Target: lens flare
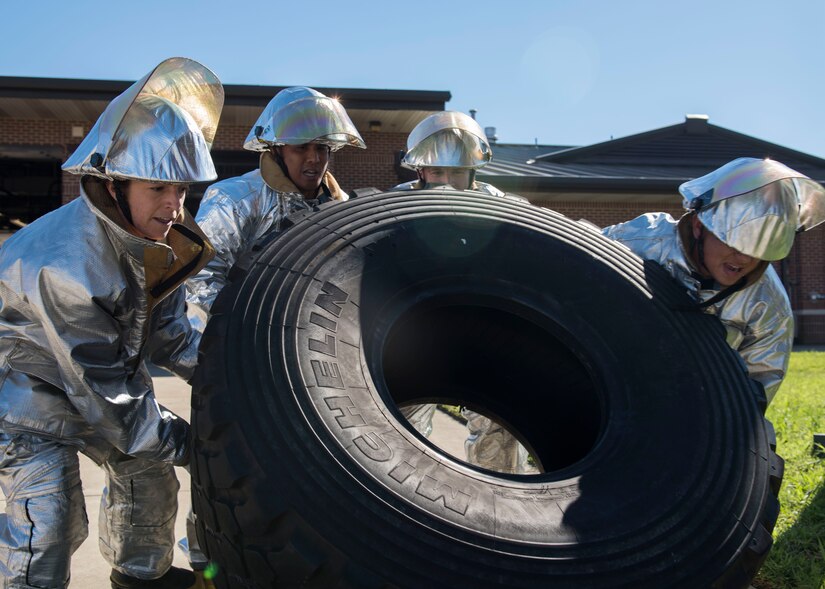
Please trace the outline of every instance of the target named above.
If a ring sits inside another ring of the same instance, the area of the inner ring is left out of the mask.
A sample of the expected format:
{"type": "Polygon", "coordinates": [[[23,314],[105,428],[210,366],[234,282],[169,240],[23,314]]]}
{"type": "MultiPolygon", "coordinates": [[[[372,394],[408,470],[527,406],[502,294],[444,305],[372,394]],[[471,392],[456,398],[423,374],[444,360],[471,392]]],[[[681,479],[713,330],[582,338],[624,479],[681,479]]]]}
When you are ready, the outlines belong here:
{"type": "Polygon", "coordinates": [[[212,580],[217,576],[219,568],[216,562],[210,562],[204,570],[203,575],[204,579],[208,580],[212,580]]]}

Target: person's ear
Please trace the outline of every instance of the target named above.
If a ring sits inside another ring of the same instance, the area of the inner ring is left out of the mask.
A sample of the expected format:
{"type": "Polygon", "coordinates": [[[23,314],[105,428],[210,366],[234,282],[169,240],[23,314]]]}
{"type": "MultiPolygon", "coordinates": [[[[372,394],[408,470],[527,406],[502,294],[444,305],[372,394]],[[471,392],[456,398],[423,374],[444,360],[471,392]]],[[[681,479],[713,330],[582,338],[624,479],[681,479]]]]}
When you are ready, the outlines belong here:
{"type": "Polygon", "coordinates": [[[114,185],[114,182],[108,179],[105,183],[107,189],[110,195],[113,199],[116,199],[116,193],[114,185]]]}
{"type": "Polygon", "coordinates": [[[702,234],[703,226],[697,215],[693,215],[691,219],[692,232],[694,239],[699,239],[702,234]]]}

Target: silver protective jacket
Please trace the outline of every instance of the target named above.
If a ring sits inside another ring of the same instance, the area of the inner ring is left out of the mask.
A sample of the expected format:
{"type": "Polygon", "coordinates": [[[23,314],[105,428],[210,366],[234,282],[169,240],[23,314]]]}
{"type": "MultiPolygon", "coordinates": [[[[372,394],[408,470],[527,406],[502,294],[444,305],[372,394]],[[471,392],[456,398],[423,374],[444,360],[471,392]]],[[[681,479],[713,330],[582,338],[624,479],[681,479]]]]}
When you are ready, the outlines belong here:
{"type": "MultiPolygon", "coordinates": [[[[244,175],[219,182],[208,188],[201,202],[196,218],[197,222],[209,238],[216,251],[216,255],[198,274],[187,281],[187,301],[190,305],[189,314],[194,327],[202,332],[210,308],[220,290],[225,286],[230,269],[262,236],[272,230],[278,230],[283,219],[294,212],[310,209],[318,203],[318,199],[307,200],[294,184],[283,172],[270,152],[263,152],[261,156],[261,167],[244,175]]],[[[340,188],[332,174],[326,172],[319,194],[327,194],[331,200],[344,201],[349,197],[340,188]]]]}
{"type": "MultiPolygon", "coordinates": [[[[793,318],[789,300],[777,274],[770,265],[760,277],[743,289],[706,308],[706,312],[717,315],[725,327],[727,343],[740,354],[746,365],[750,376],[762,384],[769,402],[773,399],[787,371],[793,337],[793,318]]],[[[666,213],[648,213],[627,222],[604,228],[601,232],[611,239],[621,242],[640,257],[657,262],[684,286],[692,297],[698,301],[706,301],[718,293],[719,289],[703,288],[689,259],[679,233],[679,223],[666,213]]]]}
{"type": "Polygon", "coordinates": [[[101,180],[85,176],[81,196],[17,232],[0,249],[0,429],[5,432],[38,435],[75,446],[92,456],[113,446],[125,454],[180,465],[189,461],[188,423],[157,404],[146,360],[170,369],[187,380],[193,373],[196,360],[196,337],[186,317],[183,280],[203,266],[213,253],[210,244],[192,220],[182,216],[170,231],[165,244],[131,235],[101,180]]]}

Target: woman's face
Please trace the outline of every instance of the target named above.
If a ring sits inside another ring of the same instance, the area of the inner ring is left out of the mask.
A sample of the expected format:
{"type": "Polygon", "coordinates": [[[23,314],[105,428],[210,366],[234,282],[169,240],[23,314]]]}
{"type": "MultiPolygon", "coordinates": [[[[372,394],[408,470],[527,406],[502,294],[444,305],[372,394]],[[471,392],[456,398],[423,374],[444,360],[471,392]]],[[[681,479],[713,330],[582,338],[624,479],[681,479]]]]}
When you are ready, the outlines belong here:
{"type": "Polygon", "coordinates": [[[722,286],[731,286],[754,270],[759,265],[760,260],[742,253],[724,243],[702,225],[698,218],[694,216],[692,220],[692,230],[695,239],[704,239],[703,253],[704,265],[699,263],[699,271],[707,277],[711,277],[722,286]]]}
{"type": "Polygon", "coordinates": [[[286,166],[290,178],[306,199],[311,199],[316,197],[329,163],[330,149],[327,145],[316,143],[308,143],[299,145],[284,145],[277,148],[286,166]]]}
{"type": "Polygon", "coordinates": [[[465,168],[424,167],[421,171],[422,178],[425,184],[448,184],[458,190],[468,190],[470,187],[470,170],[465,168]]]}
{"type": "MultiPolygon", "coordinates": [[[[157,241],[165,238],[173,224],[182,212],[188,185],[132,180],[125,185],[125,196],[128,203],[132,217],[130,232],[137,236],[151,239],[157,241]]],[[[108,181],[107,186],[111,195],[115,197],[114,183],[108,181]]]]}

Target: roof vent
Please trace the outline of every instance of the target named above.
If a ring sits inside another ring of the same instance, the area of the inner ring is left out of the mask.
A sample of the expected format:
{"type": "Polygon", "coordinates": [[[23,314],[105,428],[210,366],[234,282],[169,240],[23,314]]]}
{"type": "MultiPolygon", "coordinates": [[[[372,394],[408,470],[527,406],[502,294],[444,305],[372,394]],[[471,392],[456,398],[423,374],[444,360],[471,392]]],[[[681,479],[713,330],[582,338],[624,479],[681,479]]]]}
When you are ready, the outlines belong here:
{"type": "Polygon", "coordinates": [[[705,114],[685,114],[685,129],[687,134],[692,135],[707,134],[709,131],[708,124],[709,116],[705,114]]]}
{"type": "Polygon", "coordinates": [[[484,129],[485,135],[487,139],[490,143],[496,143],[497,139],[496,132],[496,127],[485,127],[484,129]]]}

